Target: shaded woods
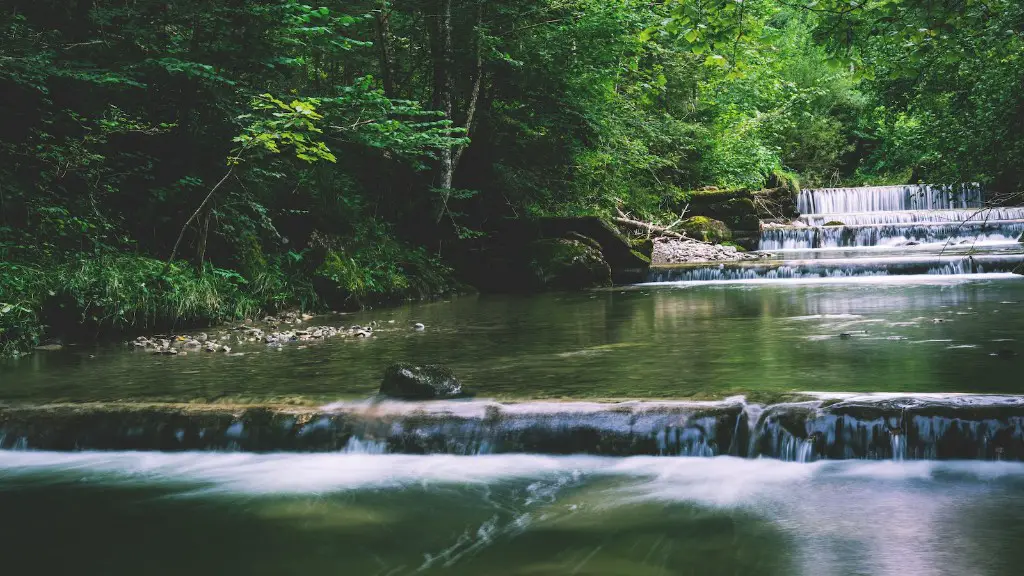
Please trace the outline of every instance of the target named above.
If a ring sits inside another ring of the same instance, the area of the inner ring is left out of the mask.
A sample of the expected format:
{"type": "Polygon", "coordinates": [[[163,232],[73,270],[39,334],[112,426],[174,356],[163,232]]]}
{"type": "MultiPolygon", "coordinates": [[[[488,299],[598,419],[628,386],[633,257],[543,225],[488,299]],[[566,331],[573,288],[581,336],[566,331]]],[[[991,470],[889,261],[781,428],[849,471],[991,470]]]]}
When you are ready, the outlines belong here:
{"type": "Polygon", "coordinates": [[[774,182],[800,180],[804,185],[976,181],[1003,193],[1019,191],[1024,153],[1024,8],[1011,1],[780,2],[765,0],[655,3],[587,0],[372,0],[305,4],[287,0],[156,1],[12,0],[0,11],[0,101],[6,116],[0,128],[0,347],[11,351],[69,331],[140,330],[175,324],[201,324],[295,307],[311,310],[433,296],[454,289],[465,276],[460,252],[508,222],[550,216],[630,214],[654,225],[674,222],[693,191],[705,187],[762,189],[774,182]]]}

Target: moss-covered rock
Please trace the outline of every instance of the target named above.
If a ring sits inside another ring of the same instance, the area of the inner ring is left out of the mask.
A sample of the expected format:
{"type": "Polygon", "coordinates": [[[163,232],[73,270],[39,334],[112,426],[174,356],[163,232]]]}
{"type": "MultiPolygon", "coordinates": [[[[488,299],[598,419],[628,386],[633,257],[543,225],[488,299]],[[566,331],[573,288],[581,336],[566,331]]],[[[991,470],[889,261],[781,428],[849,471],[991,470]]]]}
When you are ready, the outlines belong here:
{"type": "Polygon", "coordinates": [[[709,218],[705,216],[696,216],[688,219],[682,223],[681,228],[689,237],[708,242],[721,243],[731,241],[733,237],[731,230],[723,222],[709,218]]]}
{"type": "Polygon", "coordinates": [[[759,219],[753,198],[753,193],[746,189],[711,190],[705,189],[691,192],[678,199],[673,206],[668,207],[678,213],[685,207],[689,216],[702,216],[723,222],[732,232],[743,231],[759,231],[759,219]]]}
{"type": "Polygon", "coordinates": [[[612,285],[612,272],[600,249],[590,243],[575,239],[564,239],[560,238],[539,240],[531,243],[529,249],[531,255],[529,265],[539,287],[543,289],[570,290],[607,286],[612,285]]]}
{"type": "Polygon", "coordinates": [[[844,222],[838,221],[829,221],[831,222],[827,222],[824,226],[828,227],[829,226],[845,226],[844,222]]]}
{"type": "Polygon", "coordinates": [[[799,190],[792,188],[789,184],[771,187],[754,192],[752,196],[758,218],[765,220],[773,220],[782,221],[791,220],[799,216],[797,201],[799,190]]]}
{"type": "Polygon", "coordinates": [[[389,366],[386,370],[379,391],[381,395],[393,398],[420,400],[443,399],[457,397],[462,394],[462,385],[452,371],[447,367],[435,365],[418,366],[400,363],[389,366]]]}

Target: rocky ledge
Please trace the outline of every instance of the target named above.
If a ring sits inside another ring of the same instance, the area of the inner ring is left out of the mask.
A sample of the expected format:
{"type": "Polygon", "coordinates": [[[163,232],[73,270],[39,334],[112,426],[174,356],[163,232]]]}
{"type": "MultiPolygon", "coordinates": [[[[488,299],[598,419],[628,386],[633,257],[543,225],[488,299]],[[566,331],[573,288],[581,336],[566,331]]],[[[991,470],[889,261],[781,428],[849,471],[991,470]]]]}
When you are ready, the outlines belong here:
{"type": "Polygon", "coordinates": [[[770,257],[770,254],[740,252],[735,246],[720,245],[684,240],[666,239],[662,238],[655,241],[651,264],[657,265],[705,262],[722,262],[755,261],[770,257]]]}
{"type": "Polygon", "coordinates": [[[128,450],[159,451],[208,450],[263,452],[350,452],[465,455],[497,453],[584,454],[611,456],[730,456],[801,461],[858,459],[989,460],[1024,461],[1024,396],[832,394],[767,405],[749,404],[740,397],[714,402],[531,402],[508,404],[479,400],[412,402],[380,401],[346,402],[320,407],[260,405],[88,404],[37,406],[0,406],[0,450],[128,450]]]}

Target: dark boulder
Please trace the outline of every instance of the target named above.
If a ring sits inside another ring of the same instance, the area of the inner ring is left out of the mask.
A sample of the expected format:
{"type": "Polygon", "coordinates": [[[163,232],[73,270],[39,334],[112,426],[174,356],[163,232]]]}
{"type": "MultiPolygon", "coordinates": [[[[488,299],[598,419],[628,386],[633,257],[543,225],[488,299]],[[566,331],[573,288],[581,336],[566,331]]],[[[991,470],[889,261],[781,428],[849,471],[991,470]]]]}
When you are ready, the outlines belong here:
{"type": "Polygon", "coordinates": [[[449,368],[437,365],[418,366],[409,364],[400,363],[389,366],[386,370],[379,391],[381,395],[389,397],[413,400],[443,399],[457,397],[462,395],[462,386],[460,382],[449,368]]]}
{"type": "Polygon", "coordinates": [[[610,286],[612,282],[612,272],[600,249],[593,244],[576,239],[560,239],[537,240],[529,245],[530,260],[529,265],[538,286],[542,289],[565,290],[575,290],[595,287],[610,286]]]}

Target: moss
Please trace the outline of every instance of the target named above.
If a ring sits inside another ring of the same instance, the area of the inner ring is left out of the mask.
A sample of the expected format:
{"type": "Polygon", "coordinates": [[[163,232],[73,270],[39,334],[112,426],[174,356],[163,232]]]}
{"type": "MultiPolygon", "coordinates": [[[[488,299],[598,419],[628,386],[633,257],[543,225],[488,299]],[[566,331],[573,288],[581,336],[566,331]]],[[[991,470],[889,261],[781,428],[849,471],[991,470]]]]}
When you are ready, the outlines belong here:
{"type": "Polygon", "coordinates": [[[533,242],[529,248],[531,255],[529,264],[540,289],[570,290],[611,285],[611,269],[599,249],[595,249],[591,244],[572,239],[547,239],[533,242]]]}
{"type": "Polygon", "coordinates": [[[728,189],[710,188],[691,191],[687,193],[690,200],[695,202],[712,201],[725,201],[736,198],[749,198],[751,194],[750,190],[746,188],[734,188],[728,189]]]}
{"type": "Polygon", "coordinates": [[[732,240],[732,232],[725,223],[705,216],[696,216],[690,218],[682,223],[681,228],[690,237],[707,242],[721,243],[732,240]]]}
{"type": "Polygon", "coordinates": [[[823,226],[829,227],[830,226],[844,226],[846,225],[842,222],[838,221],[831,221],[827,223],[823,226]]]}
{"type": "Polygon", "coordinates": [[[777,167],[769,177],[767,187],[770,188],[784,188],[790,193],[794,195],[798,194],[801,189],[801,183],[797,174],[777,167]]]}

